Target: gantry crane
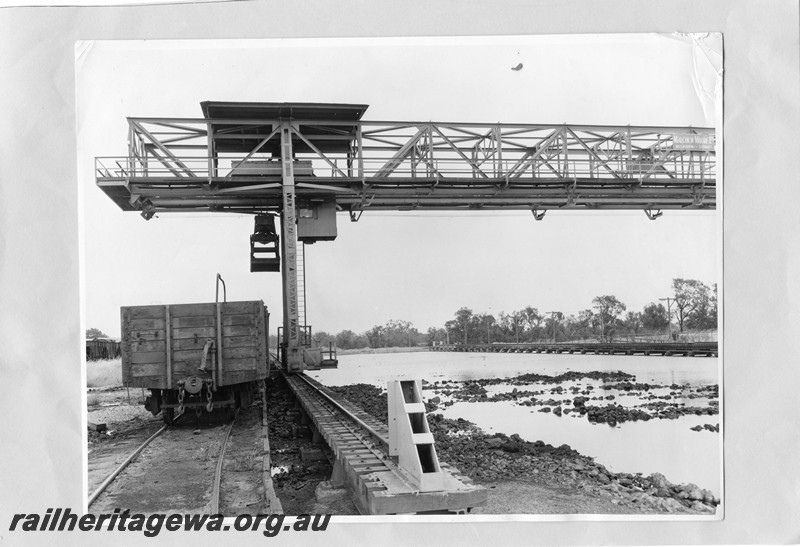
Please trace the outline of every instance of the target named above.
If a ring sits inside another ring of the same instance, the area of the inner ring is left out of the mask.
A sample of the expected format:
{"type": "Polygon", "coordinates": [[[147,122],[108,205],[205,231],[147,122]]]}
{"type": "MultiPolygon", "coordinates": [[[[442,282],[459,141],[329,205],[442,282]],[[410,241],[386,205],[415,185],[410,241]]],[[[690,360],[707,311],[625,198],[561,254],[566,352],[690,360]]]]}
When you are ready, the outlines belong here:
{"type": "Polygon", "coordinates": [[[308,327],[301,323],[298,244],[336,239],[336,212],[347,212],[354,222],[367,210],[530,210],[537,221],[549,210],[641,209],[653,220],[669,209],[714,209],[716,205],[715,134],[713,128],[549,125],[489,123],[382,122],[361,120],[368,106],[354,104],[202,102],[203,118],[128,118],[128,156],[96,159],[96,180],[99,187],[124,211],[138,211],[147,220],[157,212],[222,212],[255,214],[255,226],[251,241],[251,270],[282,272],[284,318],[281,343],[283,368],[291,373],[324,365],[320,350],[313,348],[308,327]]]}

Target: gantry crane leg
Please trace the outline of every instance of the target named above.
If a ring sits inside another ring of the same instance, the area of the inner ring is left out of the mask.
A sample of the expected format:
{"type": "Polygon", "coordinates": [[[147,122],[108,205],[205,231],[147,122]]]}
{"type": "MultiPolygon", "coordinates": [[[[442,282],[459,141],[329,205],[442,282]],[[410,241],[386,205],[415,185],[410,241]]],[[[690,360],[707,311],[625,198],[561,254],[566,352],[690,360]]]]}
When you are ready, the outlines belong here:
{"type": "Polygon", "coordinates": [[[299,372],[303,370],[303,350],[300,331],[298,301],[297,252],[296,200],[293,161],[291,121],[282,119],[281,126],[282,196],[281,233],[282,248],[283,304],[284,321],[283,338],[283,368],[289,372],[299,372]]]}

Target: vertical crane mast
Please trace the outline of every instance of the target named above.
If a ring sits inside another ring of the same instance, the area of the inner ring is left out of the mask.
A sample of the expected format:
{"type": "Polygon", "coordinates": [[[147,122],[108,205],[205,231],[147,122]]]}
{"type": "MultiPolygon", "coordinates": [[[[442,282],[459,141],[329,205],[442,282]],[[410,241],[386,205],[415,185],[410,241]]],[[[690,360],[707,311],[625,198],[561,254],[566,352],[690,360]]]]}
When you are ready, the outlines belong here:
{"type": "Polygon", "coordinates": [[[300,344],[300,332],[298,302],[296,205],[293,159],[291,121],[283,119],[281,123],[282,198],[281,230],[282,234],[283,257],[282,262],[284,322],[283,340],[285,361],[284,366],[290,373],[303,370],[303,350],[300,344]]]}

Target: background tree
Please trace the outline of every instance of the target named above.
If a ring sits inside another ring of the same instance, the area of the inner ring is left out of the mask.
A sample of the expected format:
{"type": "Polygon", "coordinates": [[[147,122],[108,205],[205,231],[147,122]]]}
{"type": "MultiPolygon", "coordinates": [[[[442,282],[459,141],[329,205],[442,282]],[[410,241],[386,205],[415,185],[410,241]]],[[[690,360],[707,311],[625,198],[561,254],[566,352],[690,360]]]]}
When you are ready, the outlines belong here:
{"type": "Polygon", "coordinates": [[[576,315],[573,314],[566,317],[562,328],[566,339],[571,340],[575,339],[580,337],[579,321],[576,315]]]}
{"type": "Polygon", "coordinates": [[[633,312],[631,311],[626,313],[625,318],[623,321],[623,324],[627,331],[635,336],[642,328],[642,315],[638,312],[633,312]]]}
{"type": "Polygon", "coordinates": [[[390,320],[384,327],[384,332],[387,347],[409,347],[417,345],[420,337],[420,333],[409,321],[399,320],[390,320]]]}
{"type": "Polygon", "coordinates": [[[571,330],[573,330],[575,336],[579,338],[588,338],[595,334],[594,327],[594,314],[590,308],[579,312],[571,330]]]}
{"type": "Polygon", "coordinates": [[[598,336],[604,341],[611,342],[613,337],[620,322],[618,317],[626,310],[626,306],[613,295],[604,295],[593,298],[593,307],[596,312],[593,318],[598,336]]]}
{"type": "Polygon", "coordinates": [[[399,327],[401,331],[412,331],[412,340],[416,337],[419,343],[431,344],[438,339],[445,341],[449,335],[450,343],[519,343],[524,341],[596,339],[609,342],[619,333],[627,333],[635,336],[643,331],[662,332],[671,325],[671,313],[676,317],[680,329],[714,329],[717,324],[717,284],[710,287],[697,280],[675,278],[673,282],[674,297],[669,299],[673,308],[667,308],[661,303],[652,302],[646,305],[641,312],[626,312],[626,305],[613,295],[596,296],[592,301],[592,308],[567,316],[560,312],[540,312],[536,307],[528,306],[512,313],[500,312],[496,318],[489,313],[475,313],[470,308],[462,307],[455,314],[454,318],[446,322],[443,329],[432,328],[423,336],[404,321],[399,327]]]}
{"type": "Polygon", "coordinates": [[[514,311],[510,316],[511,322],[513,329],[514,336],[513,340],[516,344],[520,342],[520,331],[524,329],[522,318],[522,314],[518,311],[514,311]]]}
{"type": "Polygon", "coordinates": [[[511,315],[504,312],[499,312],[496,331],[499,337],[499,342],[508,342],[513,341],[514,335],[514,327],[511,315]]]}
{"type": "Polygon", "coordinates": [[[462,306],[456,313],[456,322],[458,326],[461,339],[465,345],[468,343],[469,325],[473,317],[473,310],[462,306]]]}
{"type": "Polygon", "coordinates": [[[354,349],[356,346],[355,342],[356,338],[356,333],[350,330],[343,330],[336,334],[335,341],[337,348],[342,349],[354,349]]]}
{"type": "Polygon", "coordinates": [[[416,346],[422,342],[424,337],[410,322],[402,320],[390,320],[384,325],[377,325],[368,330],[364,335],[368,341],[368,345],[373,348],[398,347],[411,347],[416,346]]]}
{"type": "Polygon", "coordinates": [[[427,345],[431,346],[445,343],[447,339],[446,330],[443,328],[429,327],[426,333],[426,341],[427,345]]]}
{"type": "Polygon", "coordinates": [[[717,327],[716,296],[716,284],[713,289],[702,283],[698,282],[694,289],[693,300],[694,298],[694,308],[687,318],[686,327],[693,330],[701,330],[714,329],[717,327]]]}
{"type": "Polygon", "coordinates": [[[524,331],[524,326],[527,325],[529,333],[528,339],[532,342],[534,338],[538,338],[538,334],[539,327],[544,317],[538,313],[538,309],[531,306],[527,306],[519,311],[519,320],[523,327],[523,333],[524,331]]]}
{"type": "Polygon", "coordinates": [[[463,337],[463,332],[462,334],[461,327],[456,319],[448,320],[445,324],[446,339],[452,344],[458,343],[463,337]]]}
{"type": "Polygon", "coordinates": [[[712,303],[712,291],[708,286],[698,280],[690,279],[674,278],[673,283],[675,306],[675,316],[681,332],[686,328],[701,329],[717,327],[716,312],[711,316],[711,309],[716,307],[716,303],[712,303]]]}
{"type": "Polygon", "coordinates": [[[329,343],[335,343],[336,341],[335,335],[329,333],[325,331],[317,331],[313,333],[314,340],[321,346],[327,347],[329,343]]]}
{"type": "Polygon", "coordinates": [[[490,314],[479,314],[474,317],[478,320],[474,330],[477,332],[478,339],[483,342],[490,343],[493,341],[498,341],[493,336],[493,328],[496,322],[495,318],[490,314]]]}
{"type": "Polygon", "coordinates": [[[651,331],[661,331],[667,328],[669,324],[668,312],[663,304],[650,303],[644,307],[641,317],[642,328],[651,331]]]}
{"type": "Polygon", "coordinates": [[[545,339],[551,339],[554,343],[558,341],[559,334],[562,330],[562,326],[561,324],[564,319],[564,314],[561,312],[554,312],[550,314],[550,316],[545,318],[544,321],[545,322],[543,335],[545,339]]]}
{"type": "Polygon", "coordinates": [[[97,338],[111,338],[106,334],[100,330],[96,328],[90,328],[86,330],[86,339],[90,340],[97,338]]]}
{"type": "Polygon", "coordinates": [[[713,319],[713,328],[717,328],[718,324],[718,310],[717,289],[717,285],[715,282],[712,286],[711,302],[709,310],[709,314],[713,319]]]}
{"type": "Polygon", "coordinates": [[[375,325],[369,330],[364,334],[368,340],[370,348],[380,348],[385,347],[385,342],[384,331],[383,326],[375,325]]]}
{"type": "Polygon", "coordinates": [[[693,309],[693,301],[692,303],[690,284],[692,280],[688,280],[680,278],[675,278],[673,282],[675,312],[674,312],[680,331],[683,332],[686,319],[693,309]]]}

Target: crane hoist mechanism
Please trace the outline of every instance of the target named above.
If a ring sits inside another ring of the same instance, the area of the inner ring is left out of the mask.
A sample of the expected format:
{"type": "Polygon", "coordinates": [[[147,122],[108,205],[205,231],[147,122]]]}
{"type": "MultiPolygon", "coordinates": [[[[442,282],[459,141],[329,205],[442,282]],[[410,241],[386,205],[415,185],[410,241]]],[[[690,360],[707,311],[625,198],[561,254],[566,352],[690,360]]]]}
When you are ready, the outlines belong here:
{"type": "Polygon", "coordinates": [[[550,210],[641,210],[653,221],[669,210],[716,209],[715,132],[713,128],[555,125],[503,123],[384,121],[362,121],[367,104],[227,102],[201,102],[203,118],[128,118],[128,149],[126,157],[96,157],[96,183],[124,211],[138,211],[146,220],[161,212],[218,212],[254,214],[254,229],[250,239],[251,272],[281,272],[284,316],[279,335],[281,364],[288,373],[336,365],[335,349],[315,348],[310,327],[305,325],[304,276],[304,245],[336,239],[336,213],[343,212],[356,222],[364,211],[422,211],[529,210],[538,221],[550,210]]]}

